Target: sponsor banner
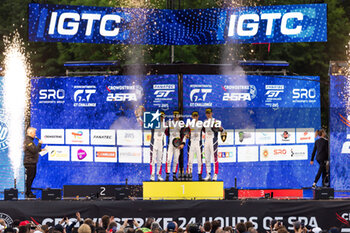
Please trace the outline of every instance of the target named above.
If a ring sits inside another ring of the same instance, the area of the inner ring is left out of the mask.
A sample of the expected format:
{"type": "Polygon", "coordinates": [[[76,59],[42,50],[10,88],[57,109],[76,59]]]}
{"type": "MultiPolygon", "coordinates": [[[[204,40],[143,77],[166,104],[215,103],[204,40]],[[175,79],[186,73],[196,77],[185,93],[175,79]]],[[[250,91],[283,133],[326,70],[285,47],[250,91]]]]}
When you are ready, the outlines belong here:
{"type": "Polygon", "coordinates": [[[89,135],[89,130],[83,129],[66,129],[66,144],[77,144],[88,145],[90,136],[89,135]]]}
{"type": "Polygon", "coordinates": [[[218,147],[218,159],[220,163],[236,162],[236,148],[234,147],[218,147]]]}
{"type": "Polygon", "coordinates": [[[41,133],[40,137],[44,144],[64,144],[64,129],[41,129],[41,133]]]}
{"type": "Polygon", "coordinates": [[[314,143],[315,141],[315,132],[314,128],[297,128],[296,131],[296,142],[299,143],[314,143]]]}
{"type": "Polygon", "coordinates": [[[44,149],[46,149],[48,153],[48,160],[51,161],[70,161],[70,147],[68,146],[48,146],[44,149]]]}
{"type": "Polygon", "coordinates": [[[63,216],[67,216],[73,222],[75,218],[74,214],[67,215],[67,213],[74,213],[79,212],[85,218],[90,218],[94,221],[100,221],[101,215],[118,216],[115,220],[119,226],[127,219],[134,219],[139,223],[141,228],[146,222],[147,218],[151,216],[155,218],[162,228],[166,229],[167,224],[172,221],[176,221],[179,227],[185,229],[188,224],[195,222],[203,225],[205,221],[220,220],[223,226],[233,226],[242,221],[251,221],[258,232],[264,232],[269,231],[270,223],[272,219],[277,219],[282,222],[289,232],[293,232],[293,223],[296,221],[304,222],[305,226],[316,227],[323,229],[328,229],[333,226],[342,226],[343,232],[348,232],[350,229],[344,222],[350,221],[349,216],[350,203],[346,200],[331,201],[327,200],[319,200],[316,205],[314,200],[263,200],[247,199],[242,202],[242,200],[213,200],[209,201],[205,200],[198,200],[154,201],[150,200],[102,201],[98,200],[84,201],[76,201],[66,200],[50,202],[37,200],[32,202],[35,208],[20,201],[11,202],[5,201],[0,202],[1,216],[9,225],[13,219],[26,219],[31,215],[40,224],[58,224],[63,216]]]}
{"type": "Polygon", "coordinates": [[[93,147],[89,146],[72,146],[71,149],[71,161],[84,162],[93,162],[93,147]]]}
{"type": "Polygon", "coordinates": [[[233,145],[234,143],[234,130],[232,129],[228,129],[226,130],[225,128],[225,130],[227,133],[227,137],[225,141],[226,142],[223,142],[221,137],[221,133],[219,133],[218,140],[219,146],[224,145],[233,145]]]}
{"type": "Polygon", "coordinates": [[[260,149],[260,161],[277,161],[302,160],[307,160],[308,158],[308,149],[307,145],[301,145],[285,146],[282,145],[278,146],[261,146],[260,149]]]}
{"type": "Polygon", "coordinates": [[[142,154],[141,147],[120,147],[118,148],[119,154],[119,162],[122,163],[141,163],[142,161],[142,154]]]}
{"type": "Polygon", "coordinates": [[[274,43],[327,41],[327,4],[320,4],[259,6],[251,7],[172,10],[168,9],[121,8],[86,6],[51,5],[31,3],[29,7],[29,21],[28,32],[30,41],[55,42],[89,43],[126,44],[180,45],[195,44],[255,43],[274,43]]]}
{"type": "MultiPolygon", "coordinates": [[[[350,190],[350,174],[349,170],[350,166],[350,120],[349,101],[350,93],[349,84],[349,76],[337,75],[330,75],[330,89],[329,93],[330,103],[330,108],[329,112],[330,116],[329,120],[330,136],[329,143],[330,141],[330,159],[331,163],[330,170],[330,176],[331,186],[338,190],[350,190]]],[[[333,67],[329,68],[333,70],[333,67]]]]}
{"type": "Polygon", "coordinates": [[[145,91],[145,107],[148,111],[152,111],[160,110],[165,111],[170,111],[174,110],[178,108],[178,75],[150,75],[146,76],[143,83],[145,91]]]}
{"type": "Polygon", "coordinates": [[[258,154],[259,149],[258,146],[240,146],[242,147],[238,147],[238,157],[237,161],[240,162],[257,162],[259,159],[259,152],[258,154]]]}
{"type": "Polygon", "coordinates": [[[117,161],[117,148],[115,147],[96,147],[98,146],[94,147],[94,154],[95,162],[109,162],[116,163],[117,161]]]}
{"type": "Polygon", "coordinates": [[[96,107],[95,94],[96,96],[96,86],[94,85],[74,85],[74,92],[73,96],[74,100],[73,106],[76,107],[96,107]]]}
{"type": "Polygon", "coordinates": [[[255,144],[255,130],[253,129],[236,129],[235,132],[235,145],[250,145],[255,144]]]}
{"type": "Polygon", "coordinates": [[[276,143],[279,144],[295,144],[296,140],[295,139],[295,129],[293,128],[288,128],[282,129],[282,128],[280,129],[276,129],[276,143]]]}
{"type": "Polygon", "coordinates": [[[255,132],[256,140],[256,144],[275,144],[275,135],[276,137],[275,129],[256,129],[255,132]]]}
{"type": "MultiPolygon", "coordinates": [[[[143,147],[143,163],[150,163],[150,147],[143,147]]],[[[167,163],[166,162],[166,159],[167,151],[165,146],[163,149],[162,165],[163,164],[167,163]]],[[[165,170],[165,167],[164,168],[165,170]]]]}
{"type": "Polygon", "coordinates": [[[142,130],[117,130],[117,145],[120,146],[141,146],[142,144],[142,130]]]}
{"type": "Polygon", "coordinates": [[[91,130],[91,145],[115,145],[115,130],[91,130]]]}

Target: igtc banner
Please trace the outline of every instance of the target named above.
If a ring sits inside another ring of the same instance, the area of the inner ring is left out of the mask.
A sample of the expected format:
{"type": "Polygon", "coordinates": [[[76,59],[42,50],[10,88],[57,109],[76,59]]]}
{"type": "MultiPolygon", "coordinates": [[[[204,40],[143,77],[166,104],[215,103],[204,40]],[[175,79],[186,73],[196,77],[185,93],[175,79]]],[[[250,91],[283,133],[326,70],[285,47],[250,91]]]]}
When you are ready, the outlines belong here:
{"type": "Polygon", "coordinates": [[[338,190],[350,190],[350,185],[349,179],[350,177],[349,171],[350,163],[350,112],[349,99],[350,95],[349,82],[349,77],[343,76],[330,76],[330,91],[329,95],[330,97],[330,145],[331,181],[331,186],[338,190]]]}
{"type": "Polygon", "coordinates": [[[54,42],[88,43],[127,44],[181,45],[239,43],[274,43],[297,42],[322,42],[327,41],[327,4],[290,5],[230,8],[196,9],[176,10],[163,9],[121,8],[38,4],[32,2],[29,6],[29,41],[54,42]]]}

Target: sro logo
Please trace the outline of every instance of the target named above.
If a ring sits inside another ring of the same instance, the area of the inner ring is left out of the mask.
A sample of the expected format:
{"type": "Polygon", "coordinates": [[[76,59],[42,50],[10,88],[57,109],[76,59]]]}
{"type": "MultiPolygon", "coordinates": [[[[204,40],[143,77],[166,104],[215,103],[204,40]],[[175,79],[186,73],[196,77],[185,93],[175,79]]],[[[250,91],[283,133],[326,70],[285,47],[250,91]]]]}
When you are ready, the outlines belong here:
{"type": "Polygon", "coordinates": [[[315,99],[317,95],[316,92],[317,91],[313,88],[311,89],[293,89],[293,99],[315,99]]]}
{"type": "Polygon", "coordinates": [[[49,100],[64,99],[65,97],[65,91],[62,89],[54,90],[56,89],[41,89],[39,92],[39,99],[44,100],[49,100]]]}

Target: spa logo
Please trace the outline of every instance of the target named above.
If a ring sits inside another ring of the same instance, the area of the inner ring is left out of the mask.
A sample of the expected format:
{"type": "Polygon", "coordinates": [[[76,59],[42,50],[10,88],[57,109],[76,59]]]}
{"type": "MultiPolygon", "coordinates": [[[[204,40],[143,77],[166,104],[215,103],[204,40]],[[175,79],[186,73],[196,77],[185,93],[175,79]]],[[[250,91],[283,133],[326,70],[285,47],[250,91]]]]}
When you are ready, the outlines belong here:
{"type": "Polygon", "coordinates": [[[12,225],[13,221],[13,219],[8,215],[4,213],[0,213],[0,219],[3,219],[6,223],[7,227],[8,226],[12,225]]]}
{"type": "Polygon", "coordinates": [[[6,123],[1,119],[0,120],[0,151],[5,149],[8,148],[8,127],[6,123]]]}

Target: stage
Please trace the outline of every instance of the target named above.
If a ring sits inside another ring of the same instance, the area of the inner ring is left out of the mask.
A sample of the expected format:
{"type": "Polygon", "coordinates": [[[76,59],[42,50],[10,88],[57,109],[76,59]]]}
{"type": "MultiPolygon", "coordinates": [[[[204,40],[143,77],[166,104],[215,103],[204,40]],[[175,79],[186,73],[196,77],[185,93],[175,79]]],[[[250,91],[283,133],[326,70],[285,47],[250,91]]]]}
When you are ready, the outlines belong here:
{"type": "MultiPolygon", "coordinates": [[[[350,202],[346,200],[329,200],[325,201],[303,200],[279,200],[267,199],[253,200],[247,199],[245,200],[198,200],[194,201],[188,200],[164,201],[134,200],[119,201],[105,200],[96,200],[80,201],[72,200],[50,201],[32,200],[34,201],[0,201],[0,215],[10,221],[17,219],[23,220],[27,219],[35,221],[41,224],[45,224],[49,222],[53,222],[58,223],[64,215],[72,219],[78,211],[81,213],[82,218],[92,218],[95,220],[105,215],[115,216],[116,222],[120,224],[127,218],[134,218],[142,225],[147,217],[154,217],[160,224],[164,228],[168,222],[174,220],[178,221],[180,227],[184,228],[189,223],[194,223],[203,222],[216,219],[221,221],[225,226],[231,226],[241,221],[252,221],[260,232],[266,232],[269,221],[274,218],[282,220],[289,230],[292,230],[291,225],[295,220],[304,220],[306,225],[314,226],[318,226],[322,228],[329,228],[329,226],[341,226],[340,219],[348,221],[350,209],[350,202]]],[[[350,231],[350,228],[342,230],[350,231]]]]}

